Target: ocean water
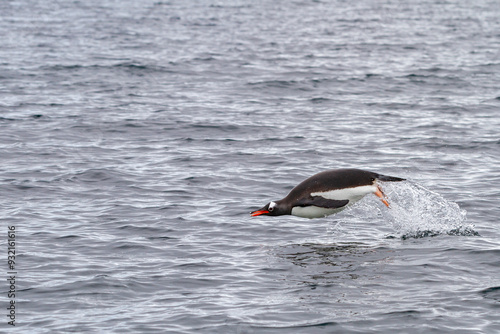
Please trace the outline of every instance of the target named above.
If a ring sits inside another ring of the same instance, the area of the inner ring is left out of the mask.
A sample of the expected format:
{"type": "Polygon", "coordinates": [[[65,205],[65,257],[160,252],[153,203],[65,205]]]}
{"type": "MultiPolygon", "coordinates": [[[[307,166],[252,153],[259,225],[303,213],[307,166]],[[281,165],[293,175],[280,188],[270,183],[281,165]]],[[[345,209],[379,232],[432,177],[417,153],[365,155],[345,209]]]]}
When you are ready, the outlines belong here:
{"type": "Polygon", "coordinates": [[[3,232],[2,332],[44,333],[500,333],[500,167],[500,4],[495,1],[312,1],[111,1],[12,0],[0,2],[0,214],[3,232]],[[292,187],[318,171],[346,166],[407,178],[408,182],[382,184],[392,206],[388,209],[372,194],[340,214],[313,220],[291,217],[249,217],[249,212],[285,196],[292,187]],[[8,268],[8,227],[15,227],[15,266],[8,268]],[[9,302],[15,301],[15,326],[9,325],[9,302]],[[15,271],[15,297],[9,297],[9,276],[15,271]]]}

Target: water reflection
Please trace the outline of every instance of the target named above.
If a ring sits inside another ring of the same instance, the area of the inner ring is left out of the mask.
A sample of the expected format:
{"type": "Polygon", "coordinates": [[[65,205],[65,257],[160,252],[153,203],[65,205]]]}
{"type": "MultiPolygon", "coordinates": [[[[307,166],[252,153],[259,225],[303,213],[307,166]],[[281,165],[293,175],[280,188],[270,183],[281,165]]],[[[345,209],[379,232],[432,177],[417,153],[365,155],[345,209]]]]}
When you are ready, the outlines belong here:
{"type": "Polygon", "coordinates": [[[275,250],[275,255],[279,258],[293,265],[287,273],[286,280],[293,282],[300,282],[304,284],[313,286],[322,285],[340,284],[344,280],[349,280],[358,279],[362,277],[373,277],[377,270],[371,269],[375,266],[390,262],[393,255],[393,250],[379,246],[375,247],[366,243],[358,242],[322,244],[311,243],[291,244],[282,246],[275,250]]]}

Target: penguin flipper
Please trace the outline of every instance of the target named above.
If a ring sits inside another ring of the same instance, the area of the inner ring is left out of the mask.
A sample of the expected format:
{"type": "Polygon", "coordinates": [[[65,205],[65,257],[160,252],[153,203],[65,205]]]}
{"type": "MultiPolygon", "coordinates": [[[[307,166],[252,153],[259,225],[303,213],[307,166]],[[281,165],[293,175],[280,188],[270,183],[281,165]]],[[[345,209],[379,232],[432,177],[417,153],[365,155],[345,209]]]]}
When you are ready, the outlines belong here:
{"type": "Polygon", "coordinates": [[[327,208],[331,209],[340,208],[348,204],[350,200],[335,200],[329,199],[319,196],[314,196],[307,199],[302,200],[297,203],[297,206],[305,207],[308,206],[314,206],[323,208],[327,208]]]}

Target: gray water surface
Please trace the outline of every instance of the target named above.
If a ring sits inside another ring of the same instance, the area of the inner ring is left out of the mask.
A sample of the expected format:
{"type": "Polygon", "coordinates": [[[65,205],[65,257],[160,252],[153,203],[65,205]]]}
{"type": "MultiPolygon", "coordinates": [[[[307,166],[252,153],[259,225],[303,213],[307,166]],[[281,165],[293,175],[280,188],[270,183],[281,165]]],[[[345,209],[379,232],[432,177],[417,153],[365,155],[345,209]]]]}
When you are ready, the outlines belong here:
{"type": "MultiPolygon", "coordinates": [[[[500,5],[494,1],[270,1],[51,1],[19,0],[0,2],[0,215],[6,241],[7,225],[17,227],[17,332],[31,333],[500,333],[500,231],[499,227],[500,141],[500,5]],[[338,215],[312,220],[293,217],[249,217],[249,212],[285,196],[294,185],[321,170],[351,166],[409,179],[405,183],[383,184],[392,206],[389,210],[372,194],[338,215]]],[[[6,322],[7,309],[3,308],[2,330],[14,330],[6,322]]],[[[6,286],[1,294],[4,306],[8,303],[6,286]]]]}

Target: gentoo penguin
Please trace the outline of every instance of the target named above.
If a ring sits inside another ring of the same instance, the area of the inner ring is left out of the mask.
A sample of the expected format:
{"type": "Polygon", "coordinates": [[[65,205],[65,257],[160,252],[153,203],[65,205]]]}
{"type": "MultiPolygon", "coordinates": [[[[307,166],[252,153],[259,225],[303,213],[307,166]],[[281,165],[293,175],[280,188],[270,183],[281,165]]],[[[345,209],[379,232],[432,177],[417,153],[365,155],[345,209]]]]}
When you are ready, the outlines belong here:
{"type": "Polygon", "coordinates": [[[376,181],[389,181],[394,182],[406,180],[401,178],[383,175],[368,171],[356,169],[337,169],[321,172],[312,176],[293,188],[285,198],[277,201],[272,201],[259,210],[251,212],[251,216],[268,215],[272,216],[287,215],[293,215],[306,218],[318,218],[327,216],[341,211],[350,205],[358,201],[366,195],[372,193],[379,197],[384,204],[388,207],[390,207],[385,195],[376,181]]]}

